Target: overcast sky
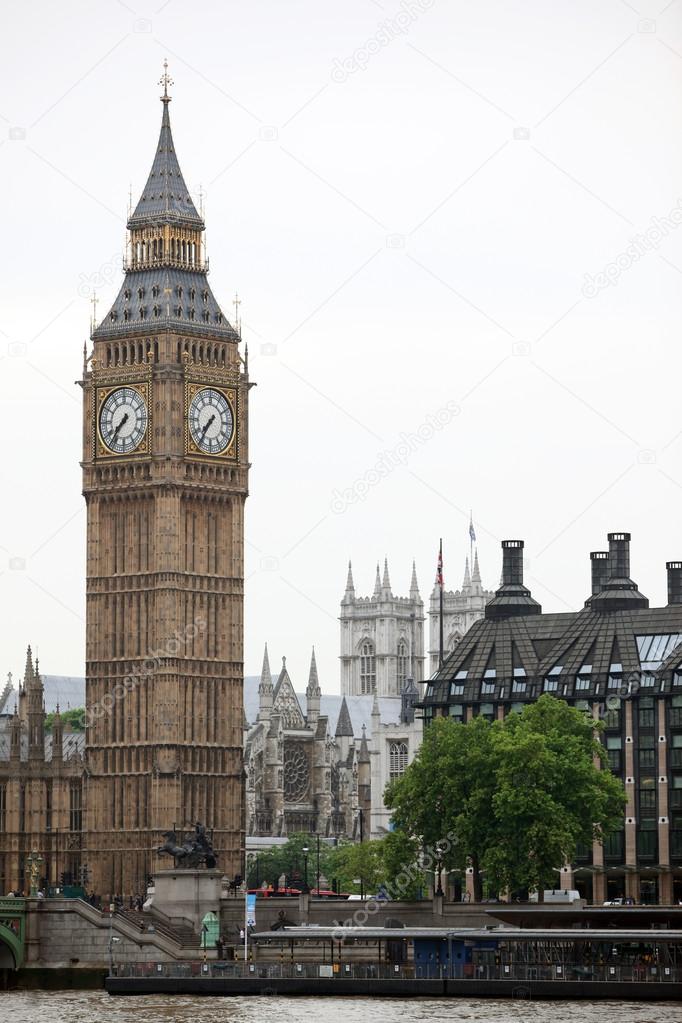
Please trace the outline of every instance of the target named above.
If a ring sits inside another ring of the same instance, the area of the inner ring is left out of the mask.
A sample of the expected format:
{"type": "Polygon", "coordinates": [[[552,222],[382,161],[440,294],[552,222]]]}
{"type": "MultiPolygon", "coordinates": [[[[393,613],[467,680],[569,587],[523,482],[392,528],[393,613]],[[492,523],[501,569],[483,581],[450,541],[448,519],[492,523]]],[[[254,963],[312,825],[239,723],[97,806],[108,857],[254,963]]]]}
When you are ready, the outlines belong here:
{"type": "Polygon", "coordinates": [[[95,285],[102,317],[118,289],[129,185],[136,200],[150,169],[161,117],[158,81],[166,55],[174,81],[171,115],[180,164],[195,197],[203,186],[212,287],[228,316],[238,289],[251,369],[251,489],[246,518],[246,672],[258,673],[265,639],[275,667],[284,653],[296,685],[305,685],[311,645],[315,644],[323,689],[338,690],[338,607],[351,557],[358,595],[371,593],[376,561],[388,556],[394,593],[407,595],[413,556],[425,600],[433,584],[438,537],[444,536],[446,587],[460,586],[473,508],[484,584],[494,589],[500,574],[500,539],[526,539],[526,580],[546,611],[580,608],[588,592],[588,551],[603,548],[608,530],[633,532],[632,574],[653,605],[665,603],[665,559],[682,558],[682,424],[680,414],[682,278],[682,1],[579,0],[518,3],[391,0],[216,2],[42,2],[7,7],[0,42],[0,378],[3,487],[0,536],[1,670],[19,672],[30,640],[46,674],[83,674],[85,512],[81,491],[80,371],[95,285]]]}

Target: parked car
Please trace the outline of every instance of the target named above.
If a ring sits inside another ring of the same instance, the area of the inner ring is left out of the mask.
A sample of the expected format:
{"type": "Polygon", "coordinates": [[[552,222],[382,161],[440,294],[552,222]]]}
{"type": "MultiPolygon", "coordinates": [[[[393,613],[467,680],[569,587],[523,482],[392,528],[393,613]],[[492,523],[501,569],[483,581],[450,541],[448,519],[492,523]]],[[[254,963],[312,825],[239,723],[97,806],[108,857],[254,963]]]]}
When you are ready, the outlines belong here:
{"type": "Polygon", "coordinates": [[[635,905],[635,900],[631,897],[616,897],[612,899],[602,902],[603,907],[610,907],[631,906],[635,905]]]}

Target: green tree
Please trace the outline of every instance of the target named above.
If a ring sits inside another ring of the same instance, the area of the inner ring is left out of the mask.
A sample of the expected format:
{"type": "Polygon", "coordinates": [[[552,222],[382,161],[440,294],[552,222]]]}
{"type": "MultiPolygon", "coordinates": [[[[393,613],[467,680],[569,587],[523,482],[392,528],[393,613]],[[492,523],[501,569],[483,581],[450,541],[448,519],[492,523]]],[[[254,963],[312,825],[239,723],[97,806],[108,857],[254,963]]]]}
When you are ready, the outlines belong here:
{"type": "MultiPolygon", "coordinates": [[[[80,732],[84,731],[85,714],[85,708],[74,708],[60,712],[60,716],[64,727],[68,722],[73,732],[80,732]]],[[[55,716],[55,712],[51,712],[45,716],[45,728],[48,732],[52,730],[55,716]]]]}
{"type": "Polygon", "coordinates": [[[436,866],[439,860],[445,869],[464,871],[469,864],[474,868],[475,899],[481,899],[481,867],[483,856],[493,841],[496,823],[490,810],[495,789],[495,752],[494,735],[499,727],[478,716],[466,725],[439,717],[425,730],[423,742],[414,760],[401,777],[388,786],[385,795],[386,805],[393,810],[392,818],[396,829],[419,840],[429,865],[436,866]]]}
{"type": "Polygon", "coordinates": [[[490,723],[478,716],[465,725],[440,717],[427,728],[419,752],[402,777],[388,786],[385,798],[397,830],[418,839],[430,856],[452,870],[472,866],[476,901],[481,899],[483,874],[494,890],[537,887],[540,900],[545,887],[556,887],[557,869],[575,858],[577,844],[601,840],[622,826],[625,796],[622,784],[609,772],[605,751],[594,734],[602,725],[546,693],[520,713],[512,713],[501,722],[490,723]]]}
{"type": "Polygon", "coordinates": [[[373,840],[360,843],[344,843],[329,851],[325,866],[325,874],[331,883],[336,880],[339,892],[374,894],[378,886],[384,878],[382,855],[383,840],[373,840]]]}
{"type": "MultiPolygon", "coordinates": [[[[304,879],[305,860],[304,847],[308,846],[308,882],[311,888],[315,888],[317,865],[317,838],[308,834],[300,833],[291,836],[286,843],[269,849],[249,858],[247,873],[247,884],[250,889],[265,883],[277,886],[280,876],[285,875],[289,887],[300,887],[304,879]]],[[[321,843],[320,854],[320,869],[323,874],[327,874],[325,866],[330,849],[325,843],[321,843]]]]}
{"type": "Polygon", "coordinates": [[[417,900],[427,887],[424,873],[420,866],[420,845],[417,839],[401,830],[395,830],[388,833],[380,842],[381,871],[381,882],[393,899],[408,900],[417,900]]]}
{"type": "Polygon", "coordinates": [[[595,736],[595,721],[584,713],[545,693],[520,713],[510,715],[496,735],[496,787],[492,807],[497,825],[497,840],[486,852],[482,864],[498,888],[536,888],[541,902],[545,888],[558,888],[557,870],[575,859],[577,844],[591,845],[594,839],[601,841],[622,826],[625,795],[622,784],[610,773],[604,748],[595,736]]]}

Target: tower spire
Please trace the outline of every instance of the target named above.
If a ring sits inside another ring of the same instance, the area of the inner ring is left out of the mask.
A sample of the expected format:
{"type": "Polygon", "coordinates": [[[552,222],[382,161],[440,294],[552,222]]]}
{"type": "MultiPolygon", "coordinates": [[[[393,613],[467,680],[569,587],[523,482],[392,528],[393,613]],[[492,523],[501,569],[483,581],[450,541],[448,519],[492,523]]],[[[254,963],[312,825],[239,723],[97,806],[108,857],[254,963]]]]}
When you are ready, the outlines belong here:
{"type": "Polygon", "coordinates": [[[376,570],[375,585],[374,590],[373,597],[376,598],[380,597],[381,593],[381,584],[380,567],[378,562],[377,565],[376,570]]]}
{"type": "Polygon", "coordinates": [[[382,589],[387,595],[391,595],[391,589],[388,566],[387,559],[386,557],[384,563],[384,568],[382,585],[382,589]]]}
{"type": "Polygon", "coordinates": [[[464,578],[463,582],[462,589],[466,591],[471,587],[471,578],[470,569],[469,558],[467,555],[465,562],[465,569],[464,578]]]}
{"type": "Polygon", "coordinates": [[[477,547],[475,550],[473,571],[472,576],[472,583],[475,587],[476,585],[481,586],[481,578],[479,565],[478,552],[477,547]]]}
{"type": "Polygon", "coordinates": [[[319,718],[321,691],[319,683],[315,654],[314,645],[312,649],[308,683],[306,690],[306,716],[309,724],[315,724],[319,718]]]}
{"type": "Polygon", "coordinates": [[[355,596],[354,584],[351,561],[349,559],[348,566],[348,572],[344,600],[353,600],[355,596]]]}
{"type": "Polygon", "coordinates": [[[162,102],[167,105],[172,99],[168,92],[168,86],[174,85],[174,80],[168,75],[168,62],[165,58],[163,64],[164,70],[163,75],[159,81],[159,85],[163,85],[164,89],[163,95],[160,97],[162,102]]]}
{"type": "Polygon", "coordinates": [[[414,598],[419,598],[419,590],[416,572],[416,564],[413,558],[412,569],[411,581],[410,588],[410,596],[414,598]]]}
{"type": "Polygon", "coordinates": [[[309,678],[307,688],[307,692],[316,691],[320,690],[318,674],[315,655],[315,649],[313,645],[309,673],[309,678]]]}

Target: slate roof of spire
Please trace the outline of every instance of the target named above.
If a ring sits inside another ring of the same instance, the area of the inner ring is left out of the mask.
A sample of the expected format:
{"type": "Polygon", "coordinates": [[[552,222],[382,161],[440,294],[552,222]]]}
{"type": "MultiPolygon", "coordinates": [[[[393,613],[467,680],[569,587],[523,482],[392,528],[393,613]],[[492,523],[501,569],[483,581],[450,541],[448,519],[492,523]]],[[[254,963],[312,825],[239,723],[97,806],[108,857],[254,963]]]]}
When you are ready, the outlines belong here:
{"type": "Polygon", "coordinates": [[[239,342],[239,336],[222,312],[212,292],[204,271],[159,266],[158,268],[127,271],[119,293],[108,313],[93,332],[92,339],[147,335],[167,331],[189,336],[197,336],[239,342]],[[155,306],[159,311],[157,316],[155,306]]]}
{"type": "MultiPolygon", "coordinates": [[[[141,269],[127,269],[119,292],[111,308],[92,334],[92,339],[116,339],[164,332],[239,342],[239,336],[222,311],[207,281],[207,267],[198,265],[194,268],[168,265],[162,256],[157,267],[141,269]]],[[[146,186],[128,223],[128,229],[171,223],[199,230],[205,226],[192,201],[183,178],[175,152],[168,110],[169,97],[163,97],[163,114],[159,142],[146,186]]]]}
{"type": "Polygon", "coordinates": [[[348,736],[352,737],[354,734],[347,703],[345,697],[342,700],[341,706],[335,732],[335,737],[348,736]]]}
{"type": "Polygon", "coordinates": [[[171,128],[169,113],[170,97],[162,97],[163,111],[159,140],[147,182],[134,211],[128,221],[128,228],[144,226],[148,223],[175,223],[194,228],[203,229],[204,223],[193,202],[183,177],[176,154],[171,128]]]}

